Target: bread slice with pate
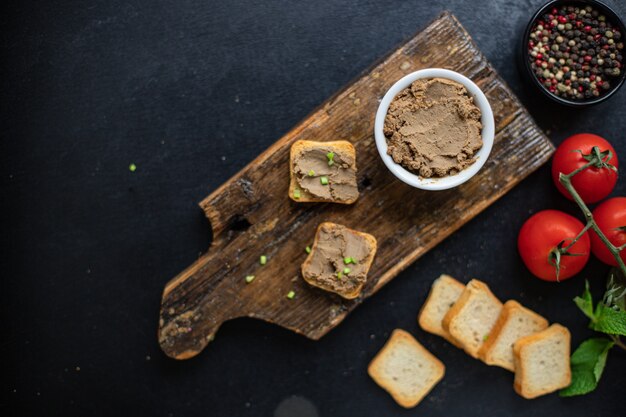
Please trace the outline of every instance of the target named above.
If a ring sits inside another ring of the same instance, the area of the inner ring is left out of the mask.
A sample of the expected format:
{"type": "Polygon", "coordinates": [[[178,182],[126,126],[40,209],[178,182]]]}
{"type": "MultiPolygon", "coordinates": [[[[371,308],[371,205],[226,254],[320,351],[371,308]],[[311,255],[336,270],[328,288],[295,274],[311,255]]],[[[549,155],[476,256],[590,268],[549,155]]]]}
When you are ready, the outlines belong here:
{"type": "Polygon", "coordinates": [[[367,280],[367,276],[377,249],[377,243],[375,237],[370,234],[350,229],[345,226],[328,222],[324,222],[319,225],[309,254],[302,265],[301,270],[303,278],[308,284],[339,295],[344,298],[351,299],[358,297],[367,280]]]}
{"type": "Polygon", "coordinates": [[[356,151],[353,145],[347,141],[339,141],[321,142],[300,140],[291,145],[290,156],[290,176],[289,197],[296,202],[329,202],[345,204],[351,204],[355,202],[359,195],[357,180],[356,151]]]}

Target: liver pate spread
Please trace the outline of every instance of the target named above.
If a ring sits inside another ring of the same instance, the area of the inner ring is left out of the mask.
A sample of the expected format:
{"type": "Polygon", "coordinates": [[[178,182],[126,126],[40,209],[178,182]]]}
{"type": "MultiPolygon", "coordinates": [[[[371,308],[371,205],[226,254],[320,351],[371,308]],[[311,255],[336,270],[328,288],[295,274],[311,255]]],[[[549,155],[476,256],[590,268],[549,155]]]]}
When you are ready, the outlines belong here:
{"type": "Polygon", "coordinates": [[[356,178],[355,157],[348,152],[335,147],[321,146],[319,147],[302,149],[293,157],[293,169],[298,187],[313,197],[331,201],[348,201],[355,200],[359,193],[356,178]],[[328,184],[322,184],[321,177],[326,177],[328,184]],[[333,157],[330,165],[328,154],[332,152],[333,157]]]}
{"type": "Polygon", "coordinates": [[[481,126],[481,112],[464,86],[456,82],[442,78],[418,79],[409,87],[399,93],[390,104],[384,125],[384,133],[388,142],[388,153],[396,163],[400,164],[406,169],[426,178],[454,175],[474,162],[475,153],[482,147],[481,126]]]}
{"type": "Polygon", "coordinates": [[[302,270],[305,280],[315,286],[344,295],[358,292],[361,286],[365,283],[373,249],[372,244],[366,238],[344,226],[330,223],[323,223],[318,230],[315,243],[310,256],[303,266],[302,270]],[[345,263],[346,258],[351,258],[351,262],[345,263]]]}

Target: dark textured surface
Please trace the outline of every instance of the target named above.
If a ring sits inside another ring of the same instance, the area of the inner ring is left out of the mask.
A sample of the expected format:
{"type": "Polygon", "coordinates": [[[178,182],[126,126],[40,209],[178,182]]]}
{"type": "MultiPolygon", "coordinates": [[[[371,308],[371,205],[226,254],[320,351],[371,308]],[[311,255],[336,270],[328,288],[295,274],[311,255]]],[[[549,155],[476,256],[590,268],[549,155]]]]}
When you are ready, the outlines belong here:
{"type": "MultiPolygon", "coordinates": [[[[374,415],[617,415],[626,382],[626,355],[612,351],[600,389],[585,398],[561,399],[554,395],[525,402],[513,392],[511,373],[479,363],[450,345],[418,329],[414,318],[434,277],[444,271],[465,280],[475,276],[487,281],[501,299],[514,298],[572,329],[574,346],[590,334],[571,300],[588,276],[598,294],[607,269],[593,260],[579,277],[558,285],[539,282],[525,270],[516,253],[515,237],[526,216],[543,208],[559,208],[576,214],[576,209],[552,188],[547,165],[424,257],[349,316],[342,325],[317,343],[257,320],[243,319],[224,324],[215,341],[196,359],[180,363],[165,357],[158,348],[155,330],[162,285],[208,248],[211,232],[196,203],[231,176],[341,86],[448,7],[454,13],[556,143],[575,132],[592,131],[610,139],[620,155],[625,155],[626,92],[592,110],[573,112],[544,102],[521,82],[514,59],[519,34],[538,1],[521,2],[279,1],[254,2],[235,1],[215,3],[197,1],[21,3],[2,15],[2,91],[0,155],[3,265],[0,316],[7,331],[0,345],[3,378],[0,405],[10,415],[272,416],[282,400],[293,395],[307,398],[323,416],[374,415]],[[448,366],[445,378],[417,409],[403,411],[365,375],[366,365],[395,326],[411,331],[448,366]],[[127,168],[132,161],[139,167],[133,174],[127,168]]],[[[280,416],[302,409],[311,414],[310,403],[302,398],[282,404],[280,416]]],[[[625,195],[626,181],[622,180],[613,194],[625,195]]]]}

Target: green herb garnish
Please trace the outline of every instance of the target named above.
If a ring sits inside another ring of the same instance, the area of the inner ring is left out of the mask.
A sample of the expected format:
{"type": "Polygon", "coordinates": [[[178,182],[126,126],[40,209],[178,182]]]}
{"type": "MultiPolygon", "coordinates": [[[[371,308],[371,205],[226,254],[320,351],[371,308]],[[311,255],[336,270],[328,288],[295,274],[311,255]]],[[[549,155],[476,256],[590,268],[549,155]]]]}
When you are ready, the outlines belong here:
{"type": "Polygon", "coordinates": [[[255,278],[255,276],[253,275],[247,275],[245,278],[246,283],[248,283],[248,284],[252,282],[255,278]]]}
{"type": "Polygon", "coordinates": [[[259,260],[261,265],[265,265],[267,262],[267,257],[265,255],[261,255],[259,260]]]}
{"type": "Polygon", "coordinates": [[[311,249],[310,246],[306,246],[305,251],[307,251],[305,252],[309,254],[311,253],[311,249]]]}
{"type": "Polygon", "coordinates": [[[335,155],[334,152],[330,152],[326,154],[328,161],[328,165],[331,166],[334,164],[334,160],[333,160],[335,155]]]}
{"type": "Polygon", "coordinates": [[[324,176],[323,176],[321,178],[320,176],[320,181],[322,185],[328,185],[328,177],[324,176]]]}
{"type": "Polygon", "coordinates": [[[609,351],[615,346],[626,350],[626,345],[619,336],[626,336],[626,312],[624,308],[626,297],[626,279],[617,268],[613,268],[609,274],[607,288],[601,301],[594,305],[588,281],[585,282],[585,288],[582,295],[574,299],[575,305],[590,319],[589,328],[598,332],[604,333],[608,338],[599,337],[586,340],[575,350],[570,359],[572,375],[571,384],[559,392],[559,396],[566,397],[588,394],[596,389],[605,367],[609,351]]]}
{"type": "Polygon", "coordinates": [[[338,271],[340,272],[337,272],[337,278],[340,279],[341,279],[343,274],[342,275],[342,271],[338,271]]]}
{"type": "Polygon", "coordinates": [[[289,292],[286,297],[289,299],[293,299],[295,296],[295,292],[293,291],[289,291],[289,292]]]}
{"type": "Polygon", "coordinates": [[[343,273],[345,274],[349,274],[351,271],[351,269],[347,267],[343,269],[343,273]]]}
{"type": "Polygon", "coordinates": [[[308,173],[308,176],[311,177],[315,176],[315,174],[314,170],[311,169],[308,173]]]}
{"type": "Polygon", "coordinates": [[[135,172],[137,168],[137,166],[133,163],[132,162],[129,166],[129,170],[132,172],[135,172]]]}
{"type": "Polygon", "coordinates": [[[354,264],[355,262],[353,258],[351,257],[345,257],[343,261],[344,263],[344,264],[348,265],[348,264],[352,263],[354,264]]]}
{"type": "Polygon", "coordinates": [[[300,199],[301,195],[300,191],[297,187],[296,189],[294,189],[293,193],[293,197],[296,199],[300,199]]]}

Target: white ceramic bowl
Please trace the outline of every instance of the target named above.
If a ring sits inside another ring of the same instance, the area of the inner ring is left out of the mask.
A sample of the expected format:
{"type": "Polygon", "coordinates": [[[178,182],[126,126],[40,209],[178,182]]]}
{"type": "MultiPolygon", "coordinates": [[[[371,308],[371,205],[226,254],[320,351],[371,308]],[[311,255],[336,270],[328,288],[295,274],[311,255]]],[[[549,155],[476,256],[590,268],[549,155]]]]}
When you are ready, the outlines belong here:
{"type": "Polygon", "coordinates": [[[494,139],[495,125],[492,110],[487,99],[479,87],[466,77],[454,71],[436,68],[421,70],[408,74],[395,83],[388,91],[383,98],[376,113],[374,132],[377,149],[383,161],[389,170],[399,179],[407,184],[420,189],[429,190],[443,190],[455,187],[467,181],[477,173],[485,163],[491,151],[494,139]],[[407,170],[400,165],[394,162],[391,156],[387,154],[387,140],[383,132],[384,121],[390,104],[398,93],[411,85],[415,80],[434,77],[449,79],[465,86],[469,93],[474,98],[474,102],[481,111],[482,135],[483,146],[476,154],[474,163],[457,174],[439,178],[423,178],[407,170]]]}

